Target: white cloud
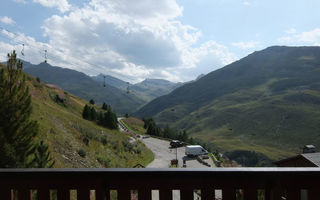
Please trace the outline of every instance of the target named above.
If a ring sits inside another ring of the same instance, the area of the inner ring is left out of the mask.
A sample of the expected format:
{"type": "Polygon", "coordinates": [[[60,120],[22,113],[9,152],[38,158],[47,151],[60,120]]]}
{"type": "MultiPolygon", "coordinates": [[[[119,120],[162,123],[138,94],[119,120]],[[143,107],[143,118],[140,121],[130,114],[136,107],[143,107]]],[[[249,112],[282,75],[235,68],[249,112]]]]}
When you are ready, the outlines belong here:
{"type": "Polygon", "coordinates": [[[23,59],[32,63],[37,64],[44,61],[44,56],[43,58],[44,50],[46,49],[50,49],[49,45],[44,43],[38,42],[33,38],[25,35],[21,33],[15,33],[9,32],[3,29],[0,33],[3,36],[7,37],[12,42],[8,43],[2,42],[0,44],[0,61],[4,61],[8,59],[7,58],[6,55],[11,51],[16,50],[19,58],[23,59]],[[22,44],[24,44],[24,57],[21,53],[21,52],[23,48],[22,44]]]}
{"type": "Polygon", "coordinates": [[[103,10],[119,14],[124,15],[130,16],[140,20],[147,20],[156,18],[161,19],[173,19],[182,14],[183,9],[177,4],[175,0],[163,0],[159,1],[153,0],[137,0],[133,1],[129,0],[92,0],[90,4],[94,9],[99,10],[103,10]]]}
{"type": "MultiPolygon", "coordinates": [[[[198,41],[202,33],[196,28],[181,23],[177,18],[182,15],[183,8],[179,6],[175,0],[138,0],[134,1],[124,0],[92,0],[81,8],[73,8],[66,14],[54,15],[47,19],[43,25],[44,34],[49,40],[48,44],[36,42],[34,39],[26,44],[26,58],[35,63],[43,60],[43,50],[48,49],[48,63],[55,65],[71,68],[92,75],[103,73],[121,77],[126,80],[132,82],[140,81],[146,78],[162,78],[174,81],[186,81],[194,78],[201,73],[206,73],[230,63],[235,60],[235,56],[224,46],[213,41],[209,41],[199,45],[198,41]],[[36,58],[27,57],[36,48],[38,52],[36,58]]],[[[45,0],[36,0],[40,2],[45,0]]]]}
{"type": "Polygon", "coordinates": [[[243,42],[235,42],[231,44],[231,45],[239,48],[245,50],[255,48],[260,45],[260,42],[256,41],[249,41],[245,42],[241,41],[243,42]]]}
{"type": "Polygon", "coordinates": [[[182,8],[178,6],[174,0],[157,1],[153,0],[141,0],[126,4],[121,0],[112,0],[106,1],[94,0],[81,9],[77,9],[64,16],[53,16],[46,21],[43,27],[46,35],[50,38],[50,44],[56,48],[67,49],[74,49],[69,53],[73,56],[78,56],[82,58],[86,55],[86,61],[91,63],[94,62],[107,66],[108,70],[112,72],[125,72],[132,73],[127,67],[131,67],[136,70],[136,73],[131,75],[145,76],[151,73],[150,70],[183,65],[184,50],[196,42],[201,34],[198,30],[190,26],[184,25],[173,19],[182,14],[182,8]],[[140,73],[144,69],[147,73],[140,73]],[[93,58],[97,55],[101,58],[93,58]]]}
{"type": "Polygon", "coordinates": [[[7,16],[2,16],[4,17],[0,17],[0,22],[5,24],[14,25],[15,23],[15,21],[11,18],[7,16]]]}
{"type": "Polygon", "coordinates": [[[184,73],[179,75],[181,75],[185,76],[184,79],[187,80],[193,79],[200,74],[207,74],[207,73],[218,69],[235,61],[238,58],[232,53],[231,53],[227,47],[218,43],[214,41],[208,41],[200,46],[199,48],[195,48],[191,49],[191,51],[189,55],[186,56],[191,60],[189,62],[193,64],[191,67],[188,67],[184,69],[184,73]]]}
{"type": "Polygon", "coordinates": [[[279,42],[287,44],[304,45],[318,45],[320,42],[320,28],[316,28],[316,29],[309,31],[304,32],[297,34],[290,34],[289,36],[285,36],[278,39],[279,42]]]}
{"type": "Polygon", "coordinates": [[[71,6],[70,5],[67,0],[33,0],[34,3],[38,3],[45,7],[56,8],[61,12],[65,12],[69,10],[71,6]]]}

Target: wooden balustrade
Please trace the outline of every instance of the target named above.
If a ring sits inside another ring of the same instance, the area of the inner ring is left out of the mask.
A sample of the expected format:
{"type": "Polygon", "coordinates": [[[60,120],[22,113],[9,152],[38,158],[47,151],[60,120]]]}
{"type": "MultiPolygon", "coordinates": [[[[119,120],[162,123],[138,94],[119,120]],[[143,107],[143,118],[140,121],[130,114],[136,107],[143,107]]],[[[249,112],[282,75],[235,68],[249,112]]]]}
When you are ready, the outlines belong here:
{"type": "Polygon", "coordinates": [[[282,199],[295,200],[320,200],[320,168],[216,168],[214,169],[0,169],[0,200],[31,200],[35,199],[44,200],[68,200],[72,199],[83,200],[110,200],[113,198],[120,200],[131,200],[132,196],[131,194],[134,190],[138,200],[152,200],[153,190],[158,190],[158,199],[163,200],[169,200],[174,199],[172,190],[180,190],[180,195],[176,196],[183,200],[193,200],[195,194],[203,200],[212,200],[216,199],[231,200],[241,199],[248,200],[278,200],[282,199]],[[70,190],[75,190],[77,195],[70,195],[70,190]],[[116,190],[117,195],[109,195],[112,190],[116,190]],[[301,193],[306,193],[303,198],[301,193]]]}

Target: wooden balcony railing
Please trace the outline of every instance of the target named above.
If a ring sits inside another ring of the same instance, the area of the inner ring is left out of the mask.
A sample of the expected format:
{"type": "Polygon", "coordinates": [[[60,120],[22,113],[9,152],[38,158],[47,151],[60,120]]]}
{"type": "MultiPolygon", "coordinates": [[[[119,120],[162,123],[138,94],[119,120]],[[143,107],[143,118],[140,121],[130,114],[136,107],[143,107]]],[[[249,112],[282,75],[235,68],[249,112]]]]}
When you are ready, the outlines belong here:
{"type": "Polygon", "coordinates": [[[168,200],[173,199],[173,190],[179,190],[179,197],[183,200],[194,200],[195,196],[201,197],[201,200],[213,200],[215,199],[232,200],[239,198],[246,200],[268,199],[277,200],[281,199],[296,200],[301,199],[301,195],[304,194],[303,199],[314,200],[320,200],[320,168],[217,168],[215,169],[0,169],[0,200],[7,200],[15,199],[22,200],[28,200],[35,199],[44,200],[53,199],[52,194],[52,190],[54,190],[58,200],[69,200],[71,197],[80,200],[87,200],[91,199],[100,200],[109,200],[116,195],[110,195],[110,191],[117,194],[115,198],[119,200],[128,200],[132,199],[147,200],[153,199],[168,200]],[[132,193],[133,189],[135,191],[133,196],[132,193]],[[153,195],[158,192],[159,195],[153,195]]]}

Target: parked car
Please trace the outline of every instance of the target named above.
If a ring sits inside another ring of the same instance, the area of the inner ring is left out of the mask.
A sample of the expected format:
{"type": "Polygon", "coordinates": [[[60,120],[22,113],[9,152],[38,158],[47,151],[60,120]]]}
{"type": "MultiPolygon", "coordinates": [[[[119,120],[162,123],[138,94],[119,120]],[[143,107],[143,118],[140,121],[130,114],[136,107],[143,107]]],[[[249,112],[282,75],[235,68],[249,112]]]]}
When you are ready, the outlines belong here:
{"type": "Polygon", "coordinates": [[[180,147],[184,145],[184,143],[178,140],[173,140],[170,142],[170,146],[173,148],[175,148],[180,147]]]}
{"type": "Polygon", "coordinates": [[[204,155],[208,155],[208,151],[203,148],[202,146],[198,145],[190,145],[186,146],[185,150],[185,154],[188,156],[195,156],[204,155]]]}

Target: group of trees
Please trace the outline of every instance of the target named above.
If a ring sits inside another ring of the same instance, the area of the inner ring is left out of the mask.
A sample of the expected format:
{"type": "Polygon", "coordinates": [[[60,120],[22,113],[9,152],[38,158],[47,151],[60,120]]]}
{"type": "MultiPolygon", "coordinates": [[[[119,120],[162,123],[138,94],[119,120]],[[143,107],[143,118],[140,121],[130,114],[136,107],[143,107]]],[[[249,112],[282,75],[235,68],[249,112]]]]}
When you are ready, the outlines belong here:
{"type": "Polygon", "coordinates": [[[85,106],[82,113],[83,118],[88,120],[97,122],[100,125],[110,129],[118,129],[118,123],[116,114],[113,112],[110,106],[104,103],[103,102],[102,109],[104,111],[97,111],[94,106],[85,105],[85,106]]]}
{"type": "Polygon", "coordinates": [[[166,138],[175,140],[179,140],[192,145],[196,144],[200,145],[210,152],[212,152],[212,147],[200,140],[196,138],[189,137],[185,129],[179,132],[176,132],[174,129],[170,128],[167,124],[164,128],[160,128],[155,122],[152,118],[143,118],[144,124],[144,128],[148,130],[147,131],[146,134],[154,136],[166,138]]]}
{"type": "Polygon", "coordinates": [[[30,120],[32,109],[31,102],[31,98],[28,87],[26,84],[25,76],[22,71],[23,66],[22,62],[17,59],[15,51],[13,51],[12,54],[8,54],[8,58],[7,67],[0,66],[0,125],[0,168],[20,168],[33,167],[40,168],[53,166],[54,162],[50,156],[50,153],[46,144],[42,140],[39,144],[35,141],[39,128],[37,121],[30,120]]]}

